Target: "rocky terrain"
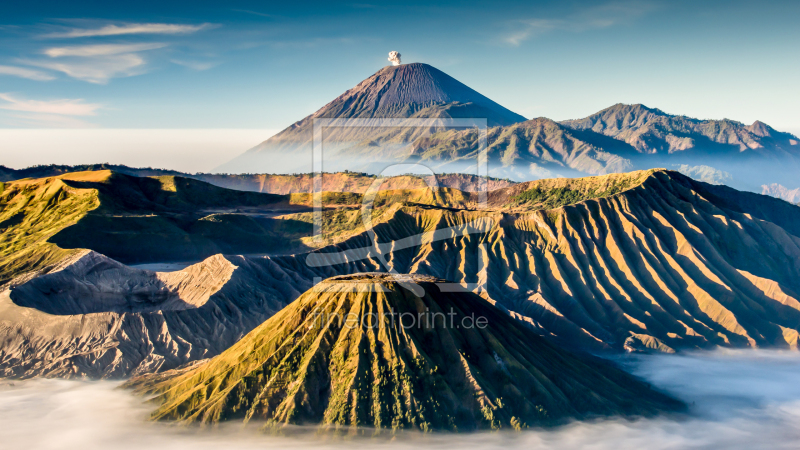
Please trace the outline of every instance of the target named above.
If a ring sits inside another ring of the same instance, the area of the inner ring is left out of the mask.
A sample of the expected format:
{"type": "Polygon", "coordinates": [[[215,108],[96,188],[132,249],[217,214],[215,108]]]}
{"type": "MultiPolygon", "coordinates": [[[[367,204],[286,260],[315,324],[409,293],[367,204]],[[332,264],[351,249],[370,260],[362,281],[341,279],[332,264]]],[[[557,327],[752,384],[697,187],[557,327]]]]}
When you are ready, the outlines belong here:
{"type": "Polygon", "coordinates": [[[656,108],[649,108],[640,104],[631,105],[617,104],[582,119],[568,120],[560,123],[575,130],[590,130],[626,142],[642,153],[715,152],[739,153],[748,151],[759,154],[779,157],[797,155],[799,142],[797,138],[789,133],[782,133],[759,121],[748,126],[733,120],[702,120],[681,116],[668,114],[656,108]]]}
{"type": "MultiPolygon", "coordinates": [[[[146,168],[135,168],[119,165],[97,164],[72,166],[59,165],[37,166],[16,170],[0,166],[0,182],[7,182],[29,178],[38,178],[55,177],[74,172],[95,171],[112,171],[116,173],[140,177],[167,176],[190,178],[228,189],[284,195],[287,194],[312,192],[313,174],[221,174],[201,173],[191,174],[170,170],[146,168]]],[[[376,179],[376,175],[352,172],[322,173],[322,191],[364,193],[376,179]]],[[[469,192],[479,190],[481,178],[475,175],[459,173],[436,174],[435,181],[440,186],[469,192]]],[[[432,176],[400,175],[386,178],[381,188],[394,190],[426,188],[430,183],[432,176]]],[[[493,190],[514,185],[511,180],[489,177],[485,177],[487,190],[493,190]]]]}
{"type": "Polygon", "coordinates": [[[160,405],[153,418],[209,423],[228,420],[265,421],[280,424],[312,424],[461,431],[478,429],[523,428],[600,415],[643,415],[682,409],[682,405],[603,361],[558,349],[489,302],[459,287],[452,289],[447,281],[425,276],[406,276],[398,280],[386,274],[357,274],[331,278],[320,283],[219,356],[193,368],[140,377],[127,384],[143,393],[158,395],[153,401],[160,405]]]}
{"type": "Polygon", "coordinates": [[[639,104],[631,105],[617,104],[582,119],[564,121],[560,123],[572,129],[601,134],[626,143],[635,148],[639,155],[630,158],[635,168],[642,169],[653,167],[674,167],[674,165],[703,166],[727,173],[730,177],[725,184],[759,193],[761,184],[780,183],[794,186],[797,182],[796,172],[800,171],[800,139],[792,134],[778,131],[760,121],[747,125],[731,119],[713,120],[702,120],[679,115],[674,115],[639,104]]]}
{"type": "Polygon", "coordinates": [[[406,206],[374,228],[377,238],[361,235],[320,252],[341,252],[326,258],[316,257],[320,264],[347,261],[346,271],[378,270],[386,265],[399,272],[429,274],[482,289],[488,297],[536,323],[547,334],[588,349],[675,349],[719,346],[798,347],[800,251],[800,208],[783,201],[694,181],[673,171],[651,171],[577,179],[558,179],[524,183],[489,194],[490,210],[456,210],[406,206]],[[374,248],[372,241],[395,242],[392,247],[374,248]]]}
{"type": "Polygon", "coordinates": [[[241,258],[226,258],[216,256],[177,272],[160,273],[134,269],[91,251],[82,251],[65,260],[47,274],[0,291],[0,377],[27,378],[35,376],[62,377],[117,378],[175,368],[187,363],[217,355],[236,342],[250,330],[285,306],[285,297],[299,295],[267,271],[251,267],[241,258]]]}
{"type": "Polygon", "coordinates": [[[312,214],[307,209],[308,198],[227,191],[181,178],[139,179],[97,172],[6,184],[0,198],[0,223],[3,283],[0,322],[0,373],[6,376],[64,376],[117,377],[169,369],[218,354],[324,278],[361,272],[388,271],[435,276],[466,287],[505,309],[550,341],[594,351],[678,351],[685,349],[724,347],[797,348],[800,328],[800,208],[781,200],[695,181],[676,172],[655,170],[575,179],[550,179],[518,184],[491,192],[483,204],[479,194],[449,189],[384,191],[375,200],[370,223],[363,220],[361,194],[327,193],[321,241],[310,240],[312,214]],[[172,254],[195,255],[197,263],[177,272],[152,272],[123,265],[172,254]],[[246,255],[223,250],[225,245],[256,243],[274,244],[294,240],[307,247],[292,254],[246,255]],[[196,225],[223,215],[211,231],[196,225]]]}

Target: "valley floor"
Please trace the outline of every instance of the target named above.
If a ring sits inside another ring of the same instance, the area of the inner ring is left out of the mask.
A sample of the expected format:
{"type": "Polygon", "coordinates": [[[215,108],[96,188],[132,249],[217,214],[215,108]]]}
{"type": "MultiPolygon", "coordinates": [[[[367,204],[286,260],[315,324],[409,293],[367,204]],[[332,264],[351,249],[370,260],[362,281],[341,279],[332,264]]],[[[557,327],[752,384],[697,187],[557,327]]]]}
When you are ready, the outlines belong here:
{"type": "Polygon", "coordinates": [[[379,447],[392,449],[421,448],[536,448],[565,449],[590,447],[595,449],[666,448],[714,448],[737,449],[766,448],[797,448],[800,437],[800,355],[795,352],[727,350],[704,353],[685,353],[678,355],[629,355],[621,357],[619,362],[657,387],[669,391],[691,405],[690,417],[630,420],[612,419],[575,423],[550,430],[530,430],[517,433],[485,433],[464,435],[403,433],[393,439],[372,436],[368,429],[361,438],[336,438],[301,429],[281,435],[258,433],[254,427],[231,426],[207,431],[145,421],[151,407],[127,391],[116,389],[119,384],[105,381],[90,382],[44,379],[0,383],[0,441],[9,448],[52,449],[68,447],[88,449],[193,449],[334,448],[363,449],[379,447]]]}

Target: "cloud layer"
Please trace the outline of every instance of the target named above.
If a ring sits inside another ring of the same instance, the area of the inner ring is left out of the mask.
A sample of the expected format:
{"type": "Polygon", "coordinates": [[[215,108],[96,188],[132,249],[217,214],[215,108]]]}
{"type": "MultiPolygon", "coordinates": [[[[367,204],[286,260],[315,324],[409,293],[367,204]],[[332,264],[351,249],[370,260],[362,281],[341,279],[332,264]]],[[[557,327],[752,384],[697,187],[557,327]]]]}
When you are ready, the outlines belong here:
{"type": "Polygon", "coordinates": [[[0,93],[0,100],[7,103],[0,103],[0,109],[15,111],[77,116],[92,116],[96,114],[97,109],[101,108],[102,105],[86,103],[81,99],[63,99],[47,101],[20,99],[6,93],[0,93]]]}
{"type": "Polygon", "coordinates": [[[132,23],[120,25],[111,24],[98,28],[91,29],[87,28],[74,28],[67,31],[47,34],[42,37],[47,38],[70,38],[93,37],[114,36],[144,34],[162,34],[166,35],[185,34],[193,33],[205,29],[210,28],[214,25],[206,23],[197,25],[174,24],[160,23],[132,23]]]}
{"type": "Polygon", "coordinates": [[[132,53],[162,48],[167,46],[167,44],[161,43],[141,43],[139,44],[108,44],[60,47],[48,48],[43,53],[53,58],[67,56],[90,57],[117,55],[127,53],[132,53]]]}
{"type": "Polygon", "coordinates": [[[102,105],[94,103],[87,103],[82,99],[35,100],[22,98],[8,93],[0,93],[0,110],[11,111],[8,115],[11,123],[17,126],[36,127],[69,128],[85,128],[95,126],[81,118],[95,115],[102,105]]]}
{"type": "MultiPolygon", "coordinates": [[[[165,36],[190,34],[216,26],[206,23],[194,25],[161,23],[124,23],[122,24],[109,24],[95,28],[70,28],[66,30],[37,36],[41,39],[54,40],[75,39],[87,43],[80,45],[66,45],[46,47],[38,53],[49,58],[33,56],[17,59],[14,65],[0,65],[0,75],[9,75],[39,81],[48,81],[57,78],[52,72],[60,72],[72,78],[97,84],[106,84],[113,78],[133,76],[148,72],[148,60],[145,56],[145,52],[152,52],[171,46],[170,42],[118,42],[121,36],[138,36],[137,40],[146,40],[146,35],[156,35],[165,36]],[[114,39],[114,43],[103,43],[108,39],[114,39]]],[[[214,63],[190,62],[183,65],[203,70],[212,67],[214,63]]]]}
{"type": "Polygon", "coordinates": [[[600,450],[653,449],[709,449],[796,448],[800,429],[800,356],[795,352],[742,351],[728,354],[717,352],[689,355],[651,355],[624,361],[637,373],[656,386],[677,393],[694,405],[690,416],[677,418],[610,419],[575,422],[559,427],[509,433],[499,432],[457,434],[441,433],[427,434],[399,432],[377,437],[372,429],[361,435],[336,436],[308,428],[291,427],[277,431],[275,435],[256,431],[262,425],[254,422],[250,428],[232,424],[211,428],[177,427],[146,421],[152,405],[126,391],[115,389],[117,383],[36,379],[0,387],[0,439],[8,448],[62,448],[67,441],[71,447],[91,450],[122,449],[169,449],[173,450],[260,449],[264,448],[365,450],[375,448],[391,450],[456,450],[464,448],[483,450],[506,449],[561,449],[590,448],[600,450]]]}
{"type": "Polygon", "coordinates": [[[49,81],[55,79],[55,77],[44,72],[27,68],[14,66],[0,65],[0,75],[7,75],[39,81],[49,81]]]}

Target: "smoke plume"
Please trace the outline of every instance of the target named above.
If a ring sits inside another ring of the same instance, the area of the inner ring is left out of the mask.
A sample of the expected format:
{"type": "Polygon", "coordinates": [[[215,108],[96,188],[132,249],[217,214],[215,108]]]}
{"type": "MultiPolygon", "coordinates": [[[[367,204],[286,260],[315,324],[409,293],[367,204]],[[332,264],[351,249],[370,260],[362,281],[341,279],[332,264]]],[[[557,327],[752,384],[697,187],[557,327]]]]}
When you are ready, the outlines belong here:
{"type": "Polygon", "coordinates": [[[393,66],[397,66],[401,64],[401,55],[399,52],[395,51],[390,51],[389,54],[388,61],[390,61],[391,62],[393,66]]]}

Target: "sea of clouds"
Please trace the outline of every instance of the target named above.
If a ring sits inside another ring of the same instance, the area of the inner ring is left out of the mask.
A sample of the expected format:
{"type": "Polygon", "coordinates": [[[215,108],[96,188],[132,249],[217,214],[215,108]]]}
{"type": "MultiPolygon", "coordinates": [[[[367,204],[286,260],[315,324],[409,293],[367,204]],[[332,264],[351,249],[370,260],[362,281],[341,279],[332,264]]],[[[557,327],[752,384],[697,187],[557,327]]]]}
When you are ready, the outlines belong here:
{"type": "Polygon", "coordinates": [[[255,449],[356,448],[416,449],[425,448],[536,449],[669,449],[718,448],[722,449],[783,448],[800,448],[800,354],[795,352],[755,351],[718,351],[710,353],[628,356],[619,359],[620,364],[660,388],[686,401],[692,407],[689,416],[638,420],[611,419],[574,423],[550,430],[531,430],[518,433],[435,434],[431,435],[401,434],[392,439],[384,437],[334,437],[307,432],[294,432],[284,436],[267,434],[233,425],[202,430],[146,421],[151,406],[127,391],[116,389],[119,383],[48,380],[0,382],[0,448],[109,450],[118,449],[156,450],[255,449]]]}

